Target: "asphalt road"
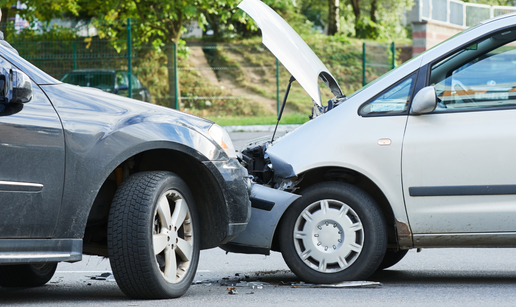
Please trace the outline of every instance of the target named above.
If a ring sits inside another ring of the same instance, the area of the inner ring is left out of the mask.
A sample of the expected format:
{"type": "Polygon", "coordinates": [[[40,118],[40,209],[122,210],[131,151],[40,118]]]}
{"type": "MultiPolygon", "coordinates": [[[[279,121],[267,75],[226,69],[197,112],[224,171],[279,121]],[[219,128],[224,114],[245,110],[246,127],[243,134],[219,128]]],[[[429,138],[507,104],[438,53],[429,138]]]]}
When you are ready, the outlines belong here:
{"type": "MultiPolygon", "coordinates": [[[[350,288],[334,289],[301,287],[296,289],[290,284],[300,282],[288,269],[280,254],[273,252],[270,256],[229,254],[217,248],[202,251],[195,282],[183,297],[173,300],[149,301],[131,300],[122,294],[111,275],[105,279],[91,278],[111,271],[108,259],[86,256],[80,263],[60,263],[52,280],[46,286],[30,289],[14,289],[0,288],[0,305],[21,306],[128,306],[168,306],[172,305],[189,306],[264,306],[274,305],[297,306],[318,306],[322,305],[339,306],[395,306],[404,305],[427,306],[492,306],[515,305],[516,293],[516,249],[426,249],[419,253],[412,249],[401,262],[389,269],[374,274],[369,280],[379,282],[383,285],[372,288],[350,288]],[[227,286],[236,285],[237,294],[228,294],[227,286]]],[[[246,140],[269,133],[237,133],[231,135],[238,149],[246,140]]]]}

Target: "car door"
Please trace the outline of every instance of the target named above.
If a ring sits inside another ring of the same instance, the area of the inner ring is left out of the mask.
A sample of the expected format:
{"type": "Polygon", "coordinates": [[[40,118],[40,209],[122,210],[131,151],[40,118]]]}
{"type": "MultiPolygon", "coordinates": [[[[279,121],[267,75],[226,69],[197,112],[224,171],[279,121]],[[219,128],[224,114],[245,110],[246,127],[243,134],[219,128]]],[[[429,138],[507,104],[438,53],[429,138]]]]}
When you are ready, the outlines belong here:
{"type": "MultiPolygon", "coordinates": [[[[64,161],[65,156],[63,130],[57,114],[44,92],[32,81],[33,99],[25,104],[18,103],[0,104],[0,151],[1,155],[0,164],[0,238],[51,238],[53,233],[59,213],[63,191],[64,161]]],[[[0,56],[0,71],[9,72],[13,66],[0,56]]]]}
{"type": "Polygon", "coordinates": [[[414,234],[442,234],[516,232],[516,44],[516,30],[496,33],[428,66],[430,73],[427,84],[435,87],[438,100],[437,107],[433,112],[418,116],[410,115],[407,124],[402,153],[402,169],[404,192],[408,218],[414,234]]]}

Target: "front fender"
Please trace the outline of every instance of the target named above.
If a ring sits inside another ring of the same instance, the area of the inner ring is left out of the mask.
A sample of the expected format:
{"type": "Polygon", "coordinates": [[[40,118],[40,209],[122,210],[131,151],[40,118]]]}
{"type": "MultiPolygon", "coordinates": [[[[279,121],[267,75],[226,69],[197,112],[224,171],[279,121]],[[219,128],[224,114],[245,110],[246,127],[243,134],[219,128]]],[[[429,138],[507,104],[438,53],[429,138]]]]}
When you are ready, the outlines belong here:
{"type": "Polygon", "coordinates": [[[227,160],[227,155],[208,137],[207,130],[213,123],[176,111],[102,92],[64,84],[56,85],[42,86],[58,113],[64,129],[66,154],[65,164],[66,170],[62,205],[56,230],[53,237],[66,238],[82,238],[91,207],[99,190],[106,179],[116,167],[129,158],[141,152],[156,149],[172,149],[188,154],[201,162],[213,160],[227,160]]]}

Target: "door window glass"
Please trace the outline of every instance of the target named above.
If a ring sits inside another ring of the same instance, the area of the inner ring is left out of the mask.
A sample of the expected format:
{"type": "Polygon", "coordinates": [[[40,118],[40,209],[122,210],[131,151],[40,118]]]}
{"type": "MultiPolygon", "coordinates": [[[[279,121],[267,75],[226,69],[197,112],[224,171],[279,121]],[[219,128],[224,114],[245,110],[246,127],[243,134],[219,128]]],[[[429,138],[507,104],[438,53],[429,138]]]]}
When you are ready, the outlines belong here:
{"type": "Polygon", "coordinates": [[[128,87],[127,76],[121,73],[117,73],[116,76],[116,81],[117,87],[119,87],[123,86],[128,87]]]}
{"type": "Polygon", "coordinates": [[[131,83],[132,89],[136,90],[137,89],[141,88],[141,86],[139,80],[133,75],[131,75],[131,83]]]}
{"type": "Polygon", "coordinates": [[[435,112],[468,110],[516,106],[516,42],[516,30],[496,34],[491,37],[469,46],[433,66],[431,74],[431,85],[435,86],[438,99],[438,105],[435,112]]]}

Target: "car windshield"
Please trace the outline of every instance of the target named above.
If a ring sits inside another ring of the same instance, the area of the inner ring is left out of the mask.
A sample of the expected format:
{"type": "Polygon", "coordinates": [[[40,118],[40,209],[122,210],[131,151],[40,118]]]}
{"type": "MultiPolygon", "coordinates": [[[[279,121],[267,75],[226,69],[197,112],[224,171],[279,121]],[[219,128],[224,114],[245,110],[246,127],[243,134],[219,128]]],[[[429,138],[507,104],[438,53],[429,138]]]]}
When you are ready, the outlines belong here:
{"type": "Polygon", "coordinates": [[[81,86],[89,87],[93,87],[103,89],[113,88],[114,84],[114,79],[112,73],[71,73],[66,75],[61,81],[63,82],[81,86]]]}

